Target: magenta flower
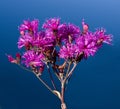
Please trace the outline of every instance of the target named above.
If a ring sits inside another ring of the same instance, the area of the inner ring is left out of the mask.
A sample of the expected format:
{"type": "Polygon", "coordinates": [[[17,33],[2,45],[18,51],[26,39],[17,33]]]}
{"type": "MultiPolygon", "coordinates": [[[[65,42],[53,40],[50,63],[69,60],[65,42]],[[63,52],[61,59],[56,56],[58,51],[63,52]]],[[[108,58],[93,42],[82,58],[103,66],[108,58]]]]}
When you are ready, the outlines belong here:
{"type": "Polygon", "coordinates": [[[23,62],[27,67],[32,66],[36,67],[40,67],[44,66],[43,59],[44,61],[44,55],[40,53],[30,50],[28,51],[26,51],[22,57],[24,59],[23,62]]]}
{"type": "Polygon", "coordinates": [[[35,33],[39,30],[38,29],[39,20],[36,19],[32,21],[26,20],[24,20],[23,24],[21,24],[19,28],[21,34],[22,32],[22,34],[27,31],[31,31],[31,32],[35,33]]]}
{"type": "Polygon", "coordinates": [[[42,50],[43,51],[47,49],[45,48],[49,49],[55,45],[55,36],[54,36],[52,31],[46,30],[45,32],[41,31],[43,32],[38,33],[33,42],[32,41],[33,46],[35,46],[42,50]]]}
{"type": "Polygon", "coordinates": [[[46,21],[43,25],[42,28],[47,29],[53,30],[53,31],[57,30],[60,23],[60,18],[51,18],[47,20],[46,21]]]}
{"type": "Polygon", "coordinates": [[[93,37],[95,36],[91,33],[87,34],[83,35],[85,36],[80,36],[76,39],[76,43],[78,47],[79,50],[78,51],[79,53],[83,52],[84,53],[84,57],[86,58],[91,55],[93,56],[96,52],[98,48],[96,45],[96,37],[93,37]]]}
{"type": "Polygon", "coordinates": [[[51,46],[55,45],[55,43],[56,37],[55,37],[53,32],[48,30],[46,30],[46,33],[44,38],[42,39],[46,42],[45,43],[46,46],[51,46]]]}
{"type": "Polygon", "coordinates": [[[31,45],[33,41],[33,37],[31,36],[27,33],[25,35],[21,36],[20,37],[18,43],[18,47],[19,49],[25,46],[26,47],[30,46],[31,45]]]}
{"type": "Polygon", "coordinates": [[[43,31],[40,32],[39,31],[32,42],[33,46],[40,47],[38,48],[43,48],[44,44],[44,40],[43,39],[45,36],[45,32],[43,31]]]}
{"type": "Polygon", "coordinates": [[[76,45],[74,44],[67,43],[65,47],[65,45],[61,47],[60,51],[59,52],[59,57],[64,59],[68,59],[75,58],[77,53],[76,51],[77,49],[76,50],[76,45]]]}
{"type": "Polygon", "coordinates": [[[80,32],[80,31],[79,27],[78,27],[73,24],[67,24],[69,25],[65,24],[61,24],[59,27],[58,34],[58,38],[59,36],[61,40],[65,42],[72,42],[75,38],[79,36],[80,32]]]}
{"type": "Polygon", "coordinates": [[[99,29],[93,34],[97,37],[97,41],[98,45],[101,45],[103,43],[111,44],[112,39],[112,35],[108,34],[110,35],[106,35],[105,32],[106,32],[105,29],[99,29]]]}

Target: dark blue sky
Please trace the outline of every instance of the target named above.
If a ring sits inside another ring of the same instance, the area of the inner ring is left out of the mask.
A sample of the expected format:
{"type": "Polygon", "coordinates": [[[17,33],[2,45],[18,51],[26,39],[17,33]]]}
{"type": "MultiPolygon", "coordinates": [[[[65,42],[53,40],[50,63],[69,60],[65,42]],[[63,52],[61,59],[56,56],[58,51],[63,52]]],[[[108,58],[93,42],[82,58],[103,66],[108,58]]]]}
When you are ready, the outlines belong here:
{"type": "Polygon", "coordinates": [[[120,109],[120,0],[0,0],[0,60],[0,109],[59,109],[60,104],[59,100],[46,89],[37,79],[34,75],[25,71],[14,65],[9,63],[6,58],[5,53],[14,55],[18,51],[17,46],[17,41],[19,36],[18,27],[24,19],[29,19],[39,18],[41,25],[47,18],[52,17],[61,17],[62,21],[66,22],[70,22],[75,24],[81,27],[81,22],[83,18],[89,24],[91,32],[95,30],[95,28],[102,27],[106,28],[107,32],[113,34],[113,46],[104,45],[97,53],[94,57],[90,57],[88,60],[84,60],[80,63],[75,71],[72,79],[71,80],[66,93],[66,102],[68,106],[68,109],[120,109]]]}

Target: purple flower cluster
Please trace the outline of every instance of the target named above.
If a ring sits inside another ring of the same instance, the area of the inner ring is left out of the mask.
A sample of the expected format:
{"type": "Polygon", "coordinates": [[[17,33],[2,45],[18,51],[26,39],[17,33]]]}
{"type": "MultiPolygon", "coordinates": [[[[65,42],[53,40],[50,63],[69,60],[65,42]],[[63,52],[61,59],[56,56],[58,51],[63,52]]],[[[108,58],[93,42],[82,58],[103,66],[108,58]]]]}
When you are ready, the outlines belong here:
{"type": "MultiPolygon", "coordinates": [[[[89,31],[88,28],[89,30],[87,23],[86,25],[84,21],[82,22],[83,30],[84,31],[80,32],[80,29],[78,32],[78,27],[77,29],[76,27],[75,30],[79,33],[77,34],[76,34],[77,32],[73,34],[74,35],[75,35],[77,36],[71,39],[73,39],[72,42],[74,43],[69,42],[71,41],[66,42],[68,43],[62,46],[64,47],[61,47],[59,54],[60,57],[66,59],[68,59],[72,57],[72,58],[76,58],[76,60],[78,56],[79,57],[82,53],[83,55],[84,53],[83,58],[88,58],[91,54],[91,56],[95,56],[94,55],[97,51],[102,45],[104,43],[111,44],[112,39],[112,35],[108,35],[104,33],[106,32],[104,28],[103,30],[102,28],[97,30],[94,32],[89,31]]],[[[71,37],[73,36],[71,35],[70,35],[71,37]]]]}
{"type": "MultiPolygon", "coordinates": [[[[39,67],[44,66],[44,62],[50,62],[55,64],[55,63],[58,59],[62,58],[66,60],[76,61],[80,62],[79,61],[84,58],[88,58],[89,56],[93,56],[102,45],[104,43],[111,44],[112,39],[111,35],[107,35],[105,30],[101,28],[96,30],[97,31],[93,32],[89,31],[89,27],[88,24],[85,23],[83,19],[82,23],[82,27],[84,27],[80,30],[81,29],[77,26],[73,24],[69,23],[60,23],[60,18],[51,18],[47,20],[46,21],[42,27],[43,29],[39,31],[38,28],[39,24],[39,20],[36,19],[32,21],[28,20],[26,20],[20,25],[19,29],[20,33],[20,37],[18,41],[18,49],[25,48],[25,52],[22,57],[21,55],[22,60],[22,64],[23,62],[26,66],[27,67],[39,67]]],[[[10,61],[15,63],[15,60],[9,55],[8,57],[10,61]]]]}
{"type": "Polygon", "coordinates": [[[39,30],[39,20],[36,19],[32,21],[28,20],[23,21],[23,22],[24,23],[19,26],[20,36],[17,43],[19,49],[23,49],[24,53],[23,54],[17,53],[15,58],[14,59],[11,55],[7,55],[8,59],[10,62],[18,65],[25,70],[32,72],[33,72],[42,83],[49,90],[59,98],[61,102],[61,108],[63,109],[67,109],[66,105],[64,101],[64,97],[65,89],[71,77],[76,66],[82,59],[86,59],[90,56],[94,56],[97,51],[102,47],[103,43],[110,44],[111,44],[112,39],[112,35],[106,33],[105,29],[101,28],[96,30],[95,32],[90,32],[88,24],[85,23],[83,19],[82,24],[82,29],[75,25],[70,23],[62,23],[60,22],[60,18],[51,18],[47,20],[46,20],[44,24],[43,23],[42,28],[43,29],[39,30]],[[43,73],[44,69],[45,67],[47,71],[51,81],[51,85],[47,84],[47,82],[42,79],[41,74],[43,73]],[[59,85],[54,80],[54,78],[52,72],[54,73],[57,78],[60,81],[61,89],[55,86],[59,85]],[[49,87],[52,85],[54,87],[49,87]]]}

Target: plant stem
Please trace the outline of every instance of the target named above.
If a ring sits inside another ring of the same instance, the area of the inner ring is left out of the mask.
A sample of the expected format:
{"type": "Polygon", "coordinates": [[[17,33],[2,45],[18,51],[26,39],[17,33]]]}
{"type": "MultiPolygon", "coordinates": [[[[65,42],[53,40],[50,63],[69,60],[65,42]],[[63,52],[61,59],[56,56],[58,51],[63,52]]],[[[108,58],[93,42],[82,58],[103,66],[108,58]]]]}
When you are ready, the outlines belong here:
{"type": "Polygon", "coordinates": [[[25,70],[31,72],[35,74],[35,75],[44,86],[51,92],[58,97],[50,87],[41,79],[39,75],[38,75],[32,71],[23,66],[19,64],[19,68],[20,67],[25,70]]]}
{"type": "Polygon", "coordinates": [[[50,70],[50,68],[48,64],[46,64],[47,66],[48,71],[51,81],[52,84],[54,89],[56,90],[56,86],[51,73],[50,70]]]}
{"type": "Polygon", "coordinates": [[[77,63],[74,63],[74,65],[73,68],[70,70],[70,65],[71,65],[71,63],[69,63],[68,68],[65,78],[61,81],[61,109],[67,109],[67,107],[64,100],[64,94],[65,94],[65,85],[67,80],[70,78],[77,64],[77,63]],[[70,71],[69,70],[70,70],[70,71]]]}
{"type": "Polygon", "coordinates": [[[43,81],[40,77],[35,74],[36,76],[40,81],[48,90],[54,94],[53,90],[43,81]]]}
{"type": "Polygon", "coordinates": [[[64,99],[65,87],[64,88],[65,82],[66,81],[62,81],[61,84],[61,109],[67,109],[64,99]]]}
{"type": "Polygon", "coordinates": [[[66,79],[70,78],[73,72],[77,65],[77,62],[76,64],[75,62],[73,67],[67,76],[66,79]]]}
{"type": "Polygon", "coordinates": [[[60,81],[61,81],[59,76],[59,72],[58,74],[57,69],[51,66],[53,70],[55,75],[59,80],[60,81]]]}
{"type": "Polygon", "coordinates": [[[71,62],[68,63],[68,67],[64,80],[65,82],[66,80],[70,70],[71,62]]]}
{"type": "Polygon", "coordinates": [[[34,73],[33,72],[33,71],[28,69],[25,67],[19,64],[18,65],[19,67],[26,71],[34,73]]]}

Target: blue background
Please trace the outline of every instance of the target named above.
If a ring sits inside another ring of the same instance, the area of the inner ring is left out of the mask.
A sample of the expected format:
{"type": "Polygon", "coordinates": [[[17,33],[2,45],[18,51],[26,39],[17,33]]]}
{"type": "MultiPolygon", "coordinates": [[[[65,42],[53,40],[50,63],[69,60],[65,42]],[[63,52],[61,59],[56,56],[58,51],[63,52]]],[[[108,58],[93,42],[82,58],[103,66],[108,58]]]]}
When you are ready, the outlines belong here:
{"type": "Polygon", "coordinates": [[[80,26],[81,28],[81,22],[83,18],[89,24],[91,32],[95,30],[95,28],[102,27],[106,28],[107,32],[113,34],[113,46],[104,45],[97,53],[94,57],[90,57],[88,60],[84,60],[80,63],[75,71],[72,79],[71,80],[66,93],[66,102],[68,106],[68,109],[120,109],[120,0],[0,0],[0,109],[60,109],[60,104],[59,100],[46,89],[38,80],[32,73],[29,73],[21,69],[17,66],[9,63],[5,55],[5,53],[14,55],[18,51],[17,46],[17,42],[19,35],[18,27],[24,19],[28,19],[28,18],[32,19],[36,18],[40,19],[40,27],[46,18],[53,17],[61,17],[63,22],[70,22],[80,26]]]}

